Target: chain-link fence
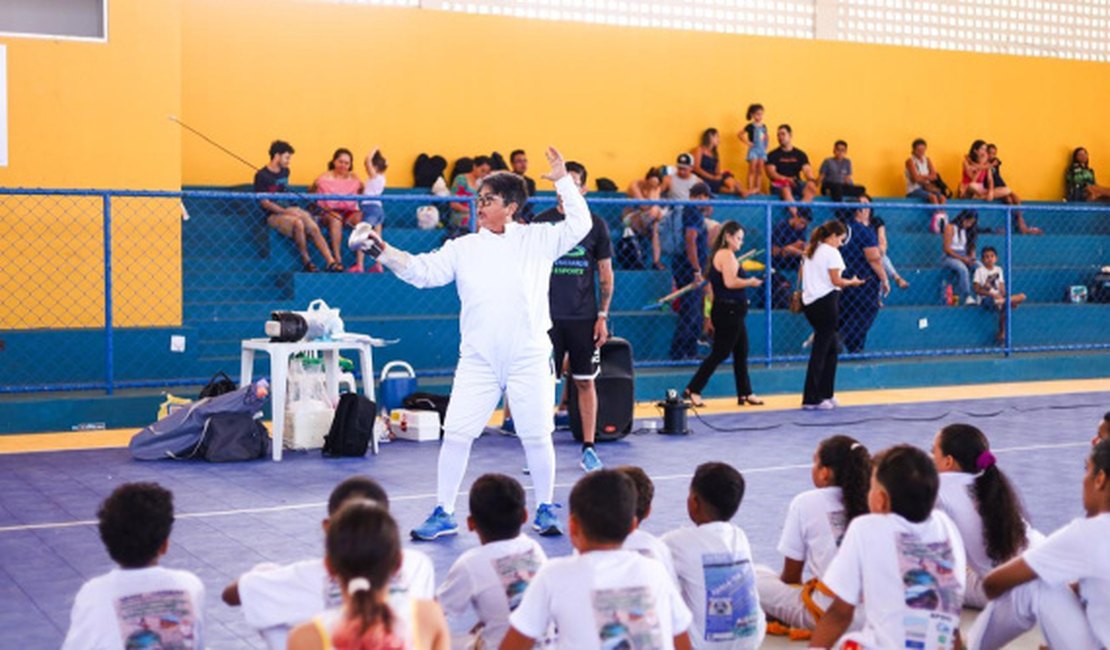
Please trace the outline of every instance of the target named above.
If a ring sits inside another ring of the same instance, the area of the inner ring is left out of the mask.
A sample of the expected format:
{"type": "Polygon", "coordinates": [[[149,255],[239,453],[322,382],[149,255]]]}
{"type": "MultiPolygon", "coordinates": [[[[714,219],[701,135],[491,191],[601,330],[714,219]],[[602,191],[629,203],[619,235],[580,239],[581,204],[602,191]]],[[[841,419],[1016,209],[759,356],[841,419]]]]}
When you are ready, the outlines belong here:
{"type": "MultiPolygon", "coordinates": [[[[409,193],[381,195],[379,209],[354,199],[286,193],[279,198],[304,209],[306,216],[276,224],[258,204],[265,195],[226,191],[122,192],[0,189],[0,236],[5,245],[0,277],[0,392],[203,384],[215,371],[237,371],[241,340],[263,336],[263,325],[272,310],[302,310],[317,297],[340,309],[347,330],[398,342],[377,352],[377,361],[406,360],[424,376],[449,375],[457,361],[459,304],[454,286],[417,291],[367,259],[361,266],[345,244],[349,228],[332,231],[317,202],[327,200],[344,213],[383,218],[384,237],[391,245],[415,253],[433,250],[457,230],[473,227],[473,199],[409,193]]],[[[743,226],[742,268],[764,284],[748,290],[749,363],[770,364],[804,361],[812,329],[804,316],[788,311],[804,244],[815,227],[831,219],[846,224],[843,277],[867,280],[842,292],[840,334],[845,359],[974,354],[1110,348],[1110,273],[1110,209],[1100,205],[1042,204],[1020,206],[959,202],[938,207],[906,200],[880,200],[867,206],[818,202],[788,205],[775,200],[634,201],[617,194],[590,194],[590,207],[610,228],[616,277],[609,322],[613,334],[630,340],[638,366],[692,365],[708,352],[712,334],[706,326],[706,291],[700,286],[672,300],[659,300],[692,282],[691,254],[708,271],[709,248],[718,225],[732,219],[743,226]],[[706,239],[686,242],[687,225],[697,232],[704,222],[706,239]]],[[[555,205],[553,194],[534,199],[533,214],[555,205]]]]}

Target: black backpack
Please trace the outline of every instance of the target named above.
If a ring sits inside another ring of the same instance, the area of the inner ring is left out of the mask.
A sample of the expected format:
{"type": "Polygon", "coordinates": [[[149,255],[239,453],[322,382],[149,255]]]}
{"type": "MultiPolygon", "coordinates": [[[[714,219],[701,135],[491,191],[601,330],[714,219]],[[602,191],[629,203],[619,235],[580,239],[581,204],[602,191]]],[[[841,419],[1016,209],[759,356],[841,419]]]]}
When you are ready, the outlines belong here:
{"type": "Polygon", "coordinates": [[[404,398],[402,402],[402,406],[407,409],[433,411],[438,413],[440,418],[440,437],[442,440],[447,409],[449,404],[450,396],[425,392],[414,392],[404,398]]]}
{"type": "Polygon", "coordinates": [[[210,462],[231,462],[253,460],[266,457],[270,452],[270,441],[268,432],[264,425],[251,414],[242,412],[215,413],[206,422],[202,437],[202,441],[193,458],[202,458],[210,462]]]}
{"type": "Polygon", "coordinates": [[[237,385],[224,371],[218,371],[202,389],[198,396],[198,400],[208,397],[214,397],[234,391],[238,389],[237,385]]]}
{"type": "Polygon", "coordinates": [[[345,456],[359,457],[364,456],[372,438],[376,413],[376,404],[361,394],[353,393],[345,393],[340,398],[331,427],[325,439],[321,454],[332,457],[345,456]]]}

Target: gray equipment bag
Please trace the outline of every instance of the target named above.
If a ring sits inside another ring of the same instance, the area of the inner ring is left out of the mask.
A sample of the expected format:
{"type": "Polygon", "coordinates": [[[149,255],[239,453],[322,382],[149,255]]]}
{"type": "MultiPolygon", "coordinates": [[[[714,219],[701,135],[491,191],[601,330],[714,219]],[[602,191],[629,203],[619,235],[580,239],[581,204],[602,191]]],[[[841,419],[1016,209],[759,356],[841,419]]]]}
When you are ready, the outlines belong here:
{"type": "Polygon", "coordinates": [[[231,462],[253,460],[266,457],[270,452],[270,440],[265,426],[251,414],[236,412],[232,413],[216,413],[207,420],[202,436],[202,442],[197,455],[210,462],[231,462]]]}
{"type": "Polygon", "coordinates": [[[176,411],[138,432],[130,441],[129,450],[136,460],[159,460],[169,458],[175,459],[201,457],[205,429],[209,418],[216,414],[241,413],[252,415],[262,409],[266,397],[260,397],[254,384],[215,397],[205,398],[176,411]]]}

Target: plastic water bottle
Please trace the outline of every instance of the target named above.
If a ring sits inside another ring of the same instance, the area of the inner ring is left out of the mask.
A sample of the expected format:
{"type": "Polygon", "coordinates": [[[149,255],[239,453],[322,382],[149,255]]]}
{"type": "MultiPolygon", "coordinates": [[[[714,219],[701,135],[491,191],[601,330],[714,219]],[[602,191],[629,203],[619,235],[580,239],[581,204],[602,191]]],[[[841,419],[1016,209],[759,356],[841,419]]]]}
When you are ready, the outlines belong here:
{"type": "Polygon", "coordinates": [[[953,286],[950,284],[945,284],[944,295],[945,304],[949,306],[956,304],[956,297],[953,290],[953,286]]]}

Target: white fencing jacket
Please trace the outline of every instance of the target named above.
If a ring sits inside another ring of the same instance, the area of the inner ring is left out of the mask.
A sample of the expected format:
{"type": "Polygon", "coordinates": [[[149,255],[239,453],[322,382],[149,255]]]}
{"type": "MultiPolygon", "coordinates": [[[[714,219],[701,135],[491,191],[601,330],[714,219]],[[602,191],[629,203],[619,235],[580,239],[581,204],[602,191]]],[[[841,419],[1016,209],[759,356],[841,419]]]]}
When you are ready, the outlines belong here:
{"type": "Polygon", "coordinates": [[[465,357],[477,356],[496,368],[504,368],[514,360],[530,354],[543,354],[550,349],[549,285],[553,262],[569,251],[588,235],[592,222],[586,202],[568,174],[555,183],[566,217],[562,222],[524,225],[509,222],[501,235],[486,229],[448,241],[439,250],[415,256],[392,247],[387,248],[379,260],[401,279],[417,288],[438,287],[455,281],[461,305],[460,323],[461,335],[460,354],[465,357]]]}

